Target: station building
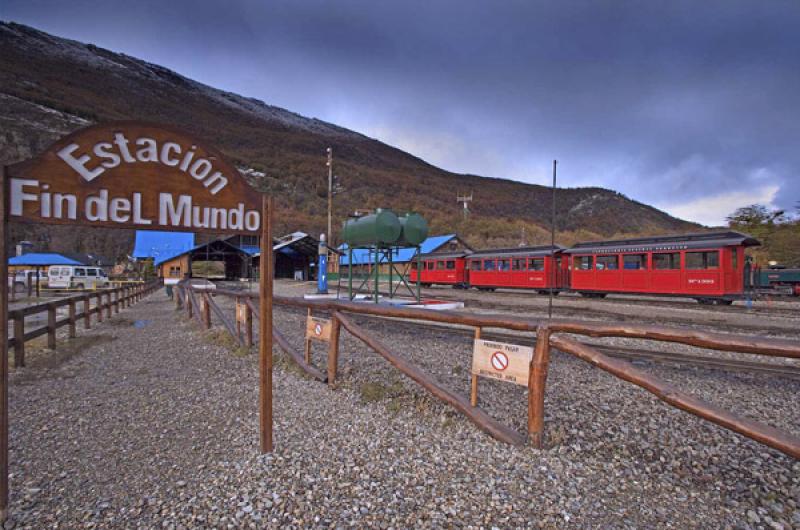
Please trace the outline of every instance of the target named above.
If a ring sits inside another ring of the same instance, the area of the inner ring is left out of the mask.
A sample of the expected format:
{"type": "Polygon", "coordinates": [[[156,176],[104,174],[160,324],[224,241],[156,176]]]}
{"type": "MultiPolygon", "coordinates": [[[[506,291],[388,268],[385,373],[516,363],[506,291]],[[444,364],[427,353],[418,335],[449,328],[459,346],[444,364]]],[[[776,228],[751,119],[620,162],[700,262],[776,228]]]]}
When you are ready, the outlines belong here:
{"type": "MultiPolygon", "coordinates": [[[[258,236],[248,235],[239,235],[198,244],[192,234],[169,232],[139,231],[133,256],[138,259],[152,259],[158,275],[170,283],[174,283],[186,277],[202,277],[231,281],[257,278],[260,264],[260,241],[258,236]]],[[[307,281],[315,279],[319,240],[303,232],[295,232],[273,240],[273,250],[275,277],[307,281]]]]}

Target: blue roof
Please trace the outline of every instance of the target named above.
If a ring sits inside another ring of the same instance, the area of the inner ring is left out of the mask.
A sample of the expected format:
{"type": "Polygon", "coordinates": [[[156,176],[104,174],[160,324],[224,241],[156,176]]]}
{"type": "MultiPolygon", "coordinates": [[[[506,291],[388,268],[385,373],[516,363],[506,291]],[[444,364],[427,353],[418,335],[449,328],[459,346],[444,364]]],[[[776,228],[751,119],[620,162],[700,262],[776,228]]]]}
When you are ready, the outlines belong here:
{"type": "Polygon", "coordinates": [[[141,230],[136,232],[135,245],[133,253],[133,257],[137,259],[152,258],[157,262],[162,262],[176,256],[184,253],[195,248],[195,237],[194,233],[176,232],[148,231],[141,230]]]}
{"type": "Polygon", "coordinates": [[[29,253],[21,256],[16,256],[9,259],[7,264],[18,266],[39,266],[62,265],[83,265],[77,261],[56,253],[29,253]]]}
{"type": "MultiPolygon", "coordinates": [[[[421,253],[423,254],[432,252],[456,237],[456,234],[446,234],[448,235],[433,236],[426,239],[421,245],[421,253]]],[[[375,255],[369,249],[359,248],[353,248],[353,264],[356,265],[374,263],[375,255]]],[[[416,247],[395,249],[392,254],[392,263],[402,263],[411,261],[416,253],[416,247]]],[[[345,253],[339,260],[340,265],[349,265],[347,248],[347,244],[343,244],[337,247],[345,253]]],[[[389,262],[383,254],[378,262],[382,263],[389,262]]]]}

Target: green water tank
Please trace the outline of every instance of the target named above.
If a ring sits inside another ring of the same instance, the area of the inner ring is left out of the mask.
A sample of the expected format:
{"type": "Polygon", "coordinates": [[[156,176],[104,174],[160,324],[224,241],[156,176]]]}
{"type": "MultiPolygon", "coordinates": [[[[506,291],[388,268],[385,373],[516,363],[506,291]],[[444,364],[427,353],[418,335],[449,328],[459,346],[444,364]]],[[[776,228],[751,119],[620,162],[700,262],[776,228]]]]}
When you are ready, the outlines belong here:
{"type": "Polygon", "coordinates": [[[376,209],[376,212],[361,217],[348,219],[343,223],[342,236],[349,247],[380,246],[393,245],[398,241],[402,230],[400,222],[396,214],[390,210],[376,209]]]}
{"type": "Polygon", "coordinates": [[[421,244],[428,237],[428,225],[424,218],[420,215],[415,213],[407,213],[399,217],[399,221],[402,228],[401,235],[398,244],[402,245],[417,246],[421,244]]]}

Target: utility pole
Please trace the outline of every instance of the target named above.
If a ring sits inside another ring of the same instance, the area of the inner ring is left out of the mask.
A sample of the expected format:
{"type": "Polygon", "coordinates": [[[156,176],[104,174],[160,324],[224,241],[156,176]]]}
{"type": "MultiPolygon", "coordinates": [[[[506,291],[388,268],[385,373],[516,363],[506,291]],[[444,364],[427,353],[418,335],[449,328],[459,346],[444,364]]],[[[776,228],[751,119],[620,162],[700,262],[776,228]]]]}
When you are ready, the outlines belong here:
{"type": "Polygon", "coordinates": [[[551,223],[551,264],[552,272],[549,291],[548,310],[548,319],[552,319],[553,301],[553,284],[558,275],[558,271],[556,270],[555,247],[556,217],[556,188],[557,160],[553,160],[552,200],[551,223]]]}
{"type": "Polygon", "coordinates": [[[327,230],[326,237],[329,245],[333,243],[332,233],[331,235],[332,227],[332,211],[333,189],[332,157],[332,148],[328,146],[327,151],[328,183],[328,207],[327,230]]]}

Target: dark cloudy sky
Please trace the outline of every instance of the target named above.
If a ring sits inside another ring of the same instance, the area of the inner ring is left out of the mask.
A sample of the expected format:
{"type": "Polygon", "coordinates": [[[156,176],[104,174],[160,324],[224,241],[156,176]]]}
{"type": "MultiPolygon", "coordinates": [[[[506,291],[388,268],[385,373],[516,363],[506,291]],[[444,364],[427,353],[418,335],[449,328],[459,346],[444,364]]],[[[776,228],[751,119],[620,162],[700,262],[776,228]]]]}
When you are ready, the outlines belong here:
{"type": "Polygon", "coordinates": [[[687,219],[715,225],[737,207],[756,202],[791,209],[800,199],[800,1],[550,1],[307,1],[228,0],[218,2],[78,0],[1,0],[0,17],[162,64],[199,81],[353,129],[401,148],[449,170],[547,184],[552,159],[558,158],[560,183],[567,186],[597,185],[614,189],[687,219]]]}

